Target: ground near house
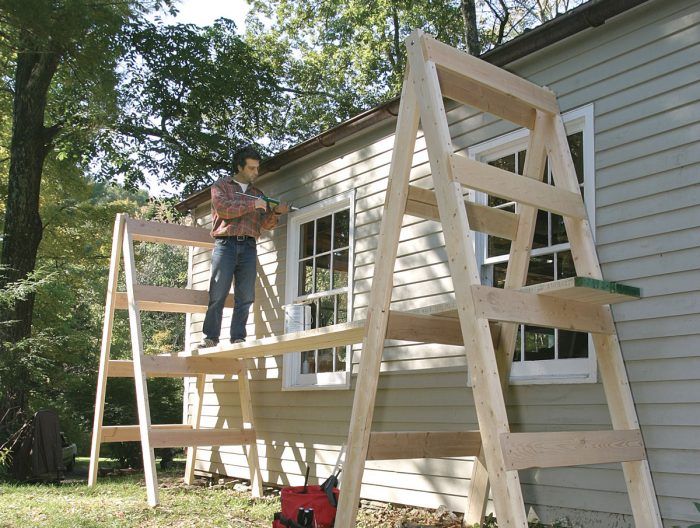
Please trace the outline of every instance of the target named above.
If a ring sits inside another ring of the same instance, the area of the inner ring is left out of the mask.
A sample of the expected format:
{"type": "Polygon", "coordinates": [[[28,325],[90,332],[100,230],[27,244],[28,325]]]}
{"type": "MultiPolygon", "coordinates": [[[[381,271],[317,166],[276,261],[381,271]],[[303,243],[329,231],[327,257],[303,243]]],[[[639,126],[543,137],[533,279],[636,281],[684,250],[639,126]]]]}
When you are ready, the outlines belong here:
{"type": "MultiPolygon", "coordinates": [[[[0,528],[26,528],[38,526],[55,528],[96,527],[119,528],[137,526],[141,528],[225,527],[246,528],[271,527],[273,514],[280,509],[279,490],[269,488],[262,499],[251,499],[246,482],[235,479],[199,479],[196,485],[188,486],[182,483],[184,463],[176,463],[172,469],[159,472],[161,506],[154,509],[147,507],[142,472],[113,470],[100,478],[95,488],[86,487],[88,458],[79,458],[75,470],[61,485],[41,484],[19,485],[0,483],[0,528]]],[[[444,509],[432,510],[365,501],[358,515],[358,528],[386,527],[391,528],[461,528],[461,518],[444,509]]],[[[490,522],[484,527],[495,528],[496,524],[490,522]]],[[[532,524],[533,528],[544,525],[532,524]]]]}

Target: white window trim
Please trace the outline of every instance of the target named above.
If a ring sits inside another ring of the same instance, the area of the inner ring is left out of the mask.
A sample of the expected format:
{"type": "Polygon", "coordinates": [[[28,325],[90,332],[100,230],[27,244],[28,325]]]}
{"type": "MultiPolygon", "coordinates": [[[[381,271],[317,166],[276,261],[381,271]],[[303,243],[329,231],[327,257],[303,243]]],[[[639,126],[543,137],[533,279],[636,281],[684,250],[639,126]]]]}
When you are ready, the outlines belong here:
{"type": "MultiPolygon", "coordinates": [[[[597,364],[592,340],[589,334],[589,357],[584,359],[549,360],[516,362],[511,370],[510,383],[514,384],[595,383],[597,379],[597,364]]],[[[584,183],[583,188],[586,208],[594,239],[595,239],[595,155],[594,132],[594,107],[592,103],[562,114],[567,135],[583,131],[584,157],[584,183]]],[[[510,133],[470,147],[467,152],[468,157],[479,161],[496,159],[527,148],[529,129],[520,129],[510,133]]],[[[485,265],[486,235],[480,233],[475,239],[475,250],[480,268],[485,265]]],[[[568,248],[568,244],[550,247],[545,250],[534,249],[531,254],[549,253],[554,249],[564,250],[568,248]]],[[[480,203],[485,203],[486,194],[477,192],[473,199],[480,203]]],[[[507,256],[490,258],[488,264],[507,260],[507,256]]]]}
{"type": "MultiPolygon", "coordinates": [[[[312,219],[318,218],[348,208],[350,217],[349,232],[348,307],[347,305],[348,322],[352,320],[354,260],[354,228],[355,206],[355,191],[353,190],[290,213],[289,212],[287,227],[287,253],[285,299],[285,304],[291,304],[296,297],[299,254],[299,229],[302,224],[312,219]]],[[[301,374],[301,353],[285,354],[283,360],[282,389],[288,391],[311,390],[346,390],[350,388],[352,362],[351,351],[353,347],[349,344],[346,365],[346,371],[340,372],[309,374],[301,374]]]]}

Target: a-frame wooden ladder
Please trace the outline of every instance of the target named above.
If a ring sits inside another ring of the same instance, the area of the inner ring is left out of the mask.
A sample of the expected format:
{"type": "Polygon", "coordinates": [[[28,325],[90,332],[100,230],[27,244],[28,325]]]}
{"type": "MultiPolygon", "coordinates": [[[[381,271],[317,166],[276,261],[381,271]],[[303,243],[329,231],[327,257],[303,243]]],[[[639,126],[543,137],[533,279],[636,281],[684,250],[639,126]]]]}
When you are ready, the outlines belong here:
{"type": "Polygon", "coordinates": [[[476,455],[481,462],[475,465],[465,522],[478,523],[483,516],[490,481],[499,526],[526,528],[527,524],[518,469],[622,462],[636,527],[662,527],[658,505],[609,304],[636,290],[603,281],[591,232],[554,93],[415,31],[406,39],[409,67],[404,83],[376,259],[347,446],[347,453],[336,528],[354,527],[365,460],[378,459],[476,455]],[[393,272],[404,213],[441,221],[455,293],[455,303],[470,371],[479,431],[455,433],[370,433],[393,284],[393,272]],[[512,433],[508,424],[503,387],[507,382],[519,323],[591,332],[613,426],[611,431],[512,433]],[[480,109],[531,130],[523,176],[474,161],[454,153],[442,96],[480,109]],[[538,209],[563,215],[578,278],[524,288],[538,209]],[[504,289],[482,286],[474,249],[472,229],[512,240],[504,289]],[[423,127],[435,192],[408,184],[419,121],[423,127]],[[518,203],[517,214],[499,211],[464,201],[464,188],[479,191],[518,203]],[[551,165],[555,186],[541,182],[546,158],[551,165]]]}
{"type": "MultiPolygon", "coordinates": [[[[248,375],[243,359],[197,357],[196,351],[177,355],[145,355],[142,340],[140,311],[153,311],[191,313],[207,311],[208,297],[207,291],[149,286],[137,283],[134,253],[134,241],[152,242],[195,247],[212,248],[215,244],[207,229],[131,219],[126,214],[119,214],[115,221],[101,350],[88,481],[88,486],[94,486],[97,478],[101,442],[141,441],[148,502],[152,507],[158,504],[158,488],[154,452],[154,448],[188,446],[185,482],[191,484],[194,479],[196,446],[246,445],[253,497],[263,496],[262,481],[259,465],[248,375]],[[152,425],[148,396],[147,377],[195,377],[197,390],[190,424],[152,425]],[[237,375],[243,423],[241,429],[221,428],[200,428],[201,410],[206,374],[237,375]],[[139,425],[103,425],[107,381],[108,377],[134,377],[139,425]],[[132,360],[110,360],[110,350],[115,309],[128,309],[132,349],[132,360]],[[116,292],[122,253],[124,257],[124,269],[126,292],[116,292]]],[[[233,306],[230,298],[226,306],[233,306]]]]}

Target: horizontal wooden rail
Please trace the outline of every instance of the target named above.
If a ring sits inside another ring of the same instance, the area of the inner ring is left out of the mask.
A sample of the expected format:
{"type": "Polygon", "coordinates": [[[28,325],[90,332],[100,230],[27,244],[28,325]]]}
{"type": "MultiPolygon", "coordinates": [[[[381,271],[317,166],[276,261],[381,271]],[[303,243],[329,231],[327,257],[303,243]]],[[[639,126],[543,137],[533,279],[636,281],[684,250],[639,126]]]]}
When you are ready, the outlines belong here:
{"type": "Polygon", "coordinates": [[[609,304],[639,299],[641,295],[640,289],[635,287],[618,283],[586,277],[570,277],[568,278],[524,287],[519,290],[540,295],[573,300],[586,303],[603,304],[609,304]]]}
{"type": "MultiPolygon", "coordinates": [[[[511,240],[516,236],[519,218],[517,214],[467,201],[465,201],[467,216],[469,225],[472,230],[511,240]]],[[[409,189],[405,213],[414,216],[431,220],[440,221],[436,197],[433,191],[410,185],[409,189]]]]}
{"type": "MultiPolygon", "coordinates": [[[[200,374],[239,374],[242,368],[241,362],[235,359],[203,357],[143,356],[142,363],[144,373],[150,377],[182,377],[200,374]]],[[[133,360],[109,360],[107,373],[109,377],[134,377],[133,360]]]]}
{"type": "Polygon", "coordinates": [[[255,432],[252,428],[243,430],[218,428],[214,429],[193,429],[174,430],[169,430],[155,429],[150,432],[151,443],[153,447],[215,446],[238,445],[247,445],[255,442],[255,432]]]}
{"type": "Polygon", "coordinates": [[[479,431],[462,431],[458,432],[374,432],[370,434],[367,460],[383,460],[475,456],[479,454],[481,443],[481,437],[479,431]]]}
{"type": "Polygon", "coordinates": [[[459,319],[403,312],[391,311],[389,314],[386,337],[387,339],[444,344],[449,345],[464,345],[459,319]]]}
{"type": "Polygon", "coordinates": [[[589,332],[603,334],[613,334],[615,329],[610,318],[606,316],[606,311],[602,306],[565,299],[561,299],[513,290],[508,290],[485,286],[471,286],[476,308],[476,316],[497,321],[519,323],[584,332],[589,332]]]}
{"type": "MultiPolygon", "coordinates": [[[[140,430],[138,425],[117,425],[115,426],[103,426],[102,428],[101,441],[104,443],[117,442],[140,441],[140,430]]],[[[191,429],[191,425],[181,424],[156,424],[151,426],[151,430],[174,430],[191,429]]]]}
{"type": "Polygon", "coordinates": [[[577,431],[534,433],[506,433],[501,435],[501,443],[507,470],[517,470],[531,468],[561,467],[604,463],[638,461],[647,459],[640,430],[614,430],[612,431],[577,431]]]}
{"type": "MultiPolygon", "coordinates": [[[[496,99],[500,104],[505,104],[509,101],[520,102],[533,108],[538,109],[550,114],[559,114],[559,108],[556,96],[553,92],[502,69],[438,41],[426,34],[422,37],[426,60],[434,62],[439,72],[445,70],[453,72],[466,81],[474,81],[489,91],[488,98],[493,92],[509,98],[507,99],[496,99]]],[[[493,108],[482,110],[493,112],[493,108]]],[[[511,117],[502,116],[507,119],[511,117]]]]}
{"type": "Polygon", "coordinates": [[[135,241],[141,241],[207,248],[214,248],[214,241],[207,229],[199,227],[184,226],[175,224],[170,224],[129,218],[127,221],[127,229],[129,233],[135,241]]]}
{"type": "Polygon", "coordinates": [[[463,185],[467,187],[509,200],[526,204],[561,215],[577,219],[587,219],[587,213],[581,195],[577,193],[557,188],[551,185],[455,154],[451,154],[450,158],[453,166],[453,177],[463,185]]]}
{"type": "MultiPolygon", "coordinates": [[[[209,291],[178,288],[172,288],[138,284],[134,288],[134,293],[140,310],[147,311],[186,313],[205,313],[209,302],[209,291]]],[[[115,304],[116,309],[128,309],[128,300],[126,292],[117,292],[115,304]]],[[[233,308],[234,303],[233,296],[229,294],[224,305],[229,308],[233,308]]]]}

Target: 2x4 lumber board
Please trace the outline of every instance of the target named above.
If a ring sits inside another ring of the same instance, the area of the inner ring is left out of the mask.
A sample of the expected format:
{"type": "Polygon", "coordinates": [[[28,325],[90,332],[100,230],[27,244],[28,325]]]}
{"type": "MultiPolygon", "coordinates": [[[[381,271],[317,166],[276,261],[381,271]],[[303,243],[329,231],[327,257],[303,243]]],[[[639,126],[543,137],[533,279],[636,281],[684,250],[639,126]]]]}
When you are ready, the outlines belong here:
{"type": "Polygon", "coordinates": [[[405,40],[411,72],[411,80],[414,84],[419,103],[420,113],[443,230],[452,278],[455,285],[455,294],[468,364],[479,376],[472,376],[474,400],[486,461],[494,480],[492,488],[496,514],[508,527],[528,528],[518,472],[506,470],[500,444],[500,434],[510,432],[503,393],[501,388],[488,320],[476,317],[475,305],[470,286],[480,284],[479,268],[474,251],[474,242],[469,226],[460,184],[452,180],[449,164],[453,148],[434,62],[425,60],[422,31],[416,30],[405,40]]]}
{"type": "MultiPolygon", "coordinates": [[[[602,381],[610,411],[613,428],[617,430],[638,429],[639,425],[619,342],[616,335],[606,336],[593,334],[593,340],[602,381]]],[[[622,463],[624,473],[636,526],[642,527],[661,527],[662,523],[656,494],[647,460],[622,463]]],[[[557,187],[574,191],[578,186],[575,169],[569,148],[563,121],[560,115],[549,117],[551,134],[548,146],[548,152],[554,180],[557,187]]],[[[564,220],[576,269],[577,275],[603,279],[589,222],[585,220],[577,220],[565,217],[564,220]]],[[[606,318],[612,323],[612,313],[609,307],[603,307],[607,312],[606,318]]]]}
{"type": "MultiPolygon", "coordinates": [[[[162,287],[138,284],[134,286],[134,290],[139,309],[143,311],[171,312],[182,313],[205,313],[209,302],[209,291],[189,289],[162,287]]],[[[119,309],[128,309],[128,300],[126,292],[117,292],[115,307],[119,309]]],[[[228,295],[224,307],[233,308],[234,304],[233,295],[228,295]]]]}
{"type": "MultiPolygon", "coordinates": [[[[478,83],[490,91],[506,97],[508,99],[495,98],[499,104],[511,104],[519,102],[551,114],[557,114],[559,110],[557,99],[553,92],[502,69],[438,41],[424,34],[423,41],[425,52],[425,60],[434,62],[437,66],[438,71],[447,70],[455,73],[460,78],[478,83]]],[[[489,95],[485,94],[484,98],[488,100],[489,95]]]]}
{"type": "Polygon", "coordinates": [[[390,311],[386,334],[386,339],[463,346],[464,342],[460,325],[457,319],[436,316],[394,311],[390,311]]]}
{"type": "Polygon", "coordinates": [[[454,178],[464,186],[512,201],[526,204],[564,216],[579,219],[587,219],[587,213],[580,193],[561,189],[548,184],[525,177],[454,153],[451,157],[454,178]]]}
{"type": "Polygon", "coordinates": [[[504,455],[508,469],[543,468],[636,461],[647,459],[640,430],[613,430],[611,431],[576,431],[533,433],[509,433],[501,436],[504,455]]]}
{"type": "Polygon", "coordinates": [[[523,292],[484,286],[471,286],[476,305],[476,316],[499,321],[518,323],[583,332],[610,334],[615,332],[614,326],[605,316],[604,307],[593,304],[523,292]]]}
{"type": "MultiPolygon", "coordinates": [[[[139,425],[118,425],[114,426],[104,426],[102,443],[118,442],[141,441],[139,425]]],[[[151,430],[181,430],[184,428],[188,428],[189,426],[181,424],[156,424],[151,426],[151,430]]]]}
{"type": "Polygon", "coordinates": [[[140,241],[207,248],[213,248],[215,242],[206,228],[186,226],[134,219],[127,219],[127,226],[134,240],[140,241]]]}
{"type": "Polygon", "coordinates": [[[481,445],[481,434],[477,431],[461,431],[457,432],[373,432],[370,436],[367,460],[390,460],[472,456],[478,455],[481,445]]]}
{"type": "MultiPolygon", "coordinates": [[[[254,431],[255,427],[253,413],[253,409],[250,386],[248,378],[247,370],[243,370],[239,376],[238,383],[242,417],[244,431],[254,431]]],[[[263,497],[263,484],[256,439],[254,434],[247,449],[247,457],[249,469],[249,477],[251,481],[252,497],[263,497]]]]}
{"type": "MultiPolygon", "coordinates": [[[[202,374],[238,374],[242,368],[242,363],[238,360],[204,357],[144,356],[142,363],[144,373],[150,377],[184,377],[202,374]]],[[[134,377],[133,360],[110,360],[108,373],[109,377],[134,377]]]]}
{"type": "MultiPolygon", "coordinates": [[[[190,418],[190,424],[193,429],[200,429],[203,404],[203,400],[206,376],[201,374],[196,377],[196,384],[195,391],[187,394],[190,399],[192,411],[190,418]]],[[[196,460],[197,446],[189,446],[187,449],[186,464],[184,478],[185,484],[190,485],[194,484],[195,477],[194,473],[196,460]]]]}
{"type": "Polygon", "coordinates": [[[388,322],[388,315],[393,285],[393,276],[402,222],[406,206],[410,173],[418,128],[419,116],[417,97],[409,65],[406,69],[403,86],[385,202],[376,252],[374,277],[368,305],[366,328],[355,391],[347,443],[346,459],[343,470],[343,492],[340,496],[335,524],[336,528],[355,528],[363,475],[375,405],[377,387],[388,322]]]}
{"type": "Polygon", "coordinates": [[[100,358],[97,387],[90,460],[88,478],[88,486],[94,486],[97,479],[102,430],[102,424],[104,416],[104,411],[111,343],[119,267],[126,215],[117,214],[113,230],[113,238],[110,262],[110,266],[104,316],[100,358]]]}
{"type": "Polygon", "coordinates": [[[150,437],[153,447],[213,446],[244,445],[248,445],[255,441],[255,431],[252,429],[243,430],[222,428],[210,429],[195,429],[190,428],[178,430],[168,430],[154,429],[150,431],[150,437]]]}
{"type": "Polygon", "coordinates": [[[609,304],[639,299],[641,295],[640,289],[632,286],[588,277],[570,277],[565,279],[523,287],[519,290],[544,296],[575,300],[579,302],[601,304],[609,304]]]}
{"type": "MultiPolygon", "coordinates": [[[[493,208],[465,200],[467,215],[471,229],[494,236],[510,240],[515,239],[518,223],[518,215],[511,212],[493,208]]],[[[409,186],[408,200],[406,206],[406,214],[440,222],[439,212],[434,192],[414,186],[409,186]]]]}
{"type": "Polygon", "coordinates": [[[191,353],[182,353],[186,356],[194,355],[203,357],[214,356],[229,358],[246,359],[260,357],[281,355],[296,352],[347,345],[361,342],[365,333],[365,319],[353,322],[338,324],[325,327],[263,338],[242,343],[221,343],[215,347],[197,349],[191,353]]]}

